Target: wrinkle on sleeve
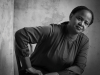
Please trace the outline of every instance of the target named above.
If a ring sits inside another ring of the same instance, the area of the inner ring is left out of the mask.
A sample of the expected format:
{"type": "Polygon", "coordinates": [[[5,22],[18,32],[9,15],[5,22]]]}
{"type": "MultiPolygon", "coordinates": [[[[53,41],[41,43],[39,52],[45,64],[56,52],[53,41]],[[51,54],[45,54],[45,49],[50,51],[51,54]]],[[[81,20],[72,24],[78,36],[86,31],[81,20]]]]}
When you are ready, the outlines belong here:
{"type": "Polygon", "coordinates": [[[28,44],[33,44],[38,43],[39,39],[42,39],[40,38],[44,35],[46,35],[50,32],[50,28],[52,27],[48,26],[37,26],[39,27],[34,28],[36,27],[26,27],[17,31],[15,34],[15,39],[16,45],[19,49],[21,53],[20,54],[25,57],[28,56],[29,56],[29,51],[28,44]]]}
{"type": "Polygon", "coordinates": [[[42,36],[43,38],[43,35],[48,35],[49,31],[50,33],[51,26],[40,26],[36,27],[26,27],[19,30],[15,33],[15,50],[16,56],[19,62],[18,63],[20,66],[20,61],[24,70],[25,69],[32,67],[31,66],[30,57],[29,59],[30,52],[28,46],[28,44],[33,44],[38,43],[42,36]]]}
{"type": "Polygon", "coordinates": [[[84,72],[86,65],[87,61],[87,57],[89,46],[89,39],[87,38],[83,38],[82,43],[81,41],[80,49],[75,58],[73,66],[68,68],[70,70],[80,75],[81,74],[84,72]]]}

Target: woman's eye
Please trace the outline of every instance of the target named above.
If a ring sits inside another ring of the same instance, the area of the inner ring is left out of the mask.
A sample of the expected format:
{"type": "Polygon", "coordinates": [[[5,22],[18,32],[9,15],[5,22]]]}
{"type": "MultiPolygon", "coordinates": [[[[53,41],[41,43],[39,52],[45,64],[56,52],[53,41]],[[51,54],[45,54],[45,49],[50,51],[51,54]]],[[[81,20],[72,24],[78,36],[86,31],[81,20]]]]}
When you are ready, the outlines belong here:
{"type": "Polygon", "coordinates": [[[86,24],[84,25],[89,26],[89,23],[87,22],[84,23],[86,24]]]}
{"type": "Polygon", "coordinates": [[[82,18],[81,17],[77,17],[78,20],[82,21],[82,18]]]}

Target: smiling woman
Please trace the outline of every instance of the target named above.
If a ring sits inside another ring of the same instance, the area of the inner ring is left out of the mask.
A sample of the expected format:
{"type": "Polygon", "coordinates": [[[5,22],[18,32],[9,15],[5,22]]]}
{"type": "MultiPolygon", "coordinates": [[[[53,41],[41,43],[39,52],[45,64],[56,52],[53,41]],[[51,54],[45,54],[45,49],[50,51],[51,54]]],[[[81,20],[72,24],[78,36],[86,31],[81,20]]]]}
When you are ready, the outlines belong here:
{"type": "Polygon", "coordinates": [[[93,23],[93,13],[91,10],[84,6],[79,6],[75,8],[74,8],[71,13],[69,17],[69,21],[61,23],[62,24],[51,24],[48,26],[27,27],[25,27],[19,30],[15,33],[15,50],[16,56],[19,62],[19,74],[22,75],[22,74],[27,75],[37,74],[42,75],[78,75],[82,74],[86,66],[87,56],[87,54],[89,46],[89,39],[83,32],[87,27],[93,23]],[[30,56],[29,51],[28,44],[35,44],[35,43],[37,44],[33,53],[30,56]],[[21,66],[20,64],[21,61],[21,66]]]}
{"type": "MultiPolygon", "coordinates": [[[[70,22],[69,22],[69,25],[68,25],[71,30],[73,30],[71,31],[72,33],[76,34],[80,32],[82,32],[85,31],[86,28],[89,27],[89,25],[91,25],[93,21],[94,17],[93,14],[91,10],[89,10],[89,9],[83,6],[81,6],[74,9],[74,10],[71,12],[71,14],[70,14],[70,22]],[[82,10],[82,9],[84,9],[82,10]],[[77,11],[75,12],[75,11],[77,11]],[[76,12],[78,12],[76,13],[76,12]],[[73,31],[73,32],[72,31],[73,31]]],[[[69,30],[70,31],[70,30],[69,30]]]]}
{"type": "Polygon", "coordinates": [[[71,16],[69,26],[71,27],[70,30],[72,27],[72,32],[74,30],[73,34],[74,33],[76,33],[77,35],[77,33],[85,31],[85,29],[89,26],[91,22],[92,16],[90,12],[86,10],[83,10],[79,12],[73,15],[73,13],[71,16]]]}

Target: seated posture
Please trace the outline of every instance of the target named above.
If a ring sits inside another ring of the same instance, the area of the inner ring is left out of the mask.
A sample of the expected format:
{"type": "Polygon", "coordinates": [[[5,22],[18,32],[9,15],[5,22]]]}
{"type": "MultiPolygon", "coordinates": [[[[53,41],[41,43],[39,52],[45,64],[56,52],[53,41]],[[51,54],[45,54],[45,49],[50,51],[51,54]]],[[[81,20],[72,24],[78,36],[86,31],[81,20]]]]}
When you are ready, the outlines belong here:
{"type": "Polygon", "coordinates": [[[93,19],[94,19],[93,13],[91,10],[84,6],[76,6],[72,11],[69,16],[69,21],[64,22],[59,24],[52,24],[45,26],[29,27],[25,27],[19,30],[15,33],[15,51],[19,68],[19,74],[22,75],[78,75],[82,74],[86,66],[87,58],[87,54],[89,47],[89,39],[83,32],[93,23],[93,19]],[[30,56],[29,51],[28,44],[36,44],[36,46],[34,51],[30,56]]]}

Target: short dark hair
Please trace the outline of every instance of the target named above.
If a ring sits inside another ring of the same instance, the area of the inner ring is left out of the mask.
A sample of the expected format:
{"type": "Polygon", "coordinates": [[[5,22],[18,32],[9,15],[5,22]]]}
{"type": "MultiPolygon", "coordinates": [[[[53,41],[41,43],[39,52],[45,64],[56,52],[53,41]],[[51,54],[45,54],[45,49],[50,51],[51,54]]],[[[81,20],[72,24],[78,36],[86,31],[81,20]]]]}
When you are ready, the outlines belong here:
{"type": "Polygon", "coordinates": [[[93,23],[94,19],[94,15],[92,11],[93,10],[91,10],[85,6],[78,6],[74,8],[71,12],[69,17],[71,17],[71,14],[75,14],[80,11],[85,10],[89,11],[91,13],[92,17],[92,19],[89,25],[91,25],[93,23]]]}

